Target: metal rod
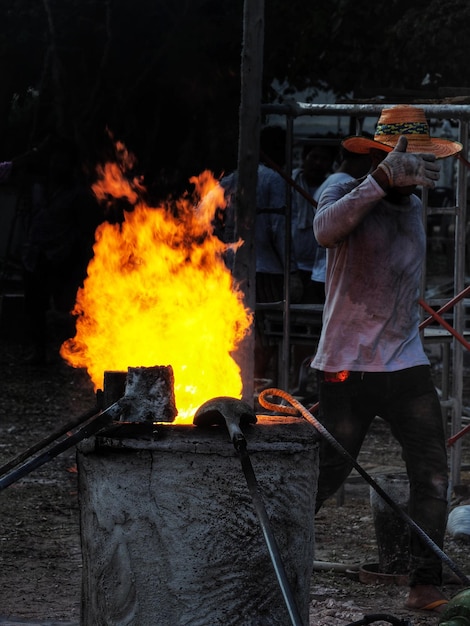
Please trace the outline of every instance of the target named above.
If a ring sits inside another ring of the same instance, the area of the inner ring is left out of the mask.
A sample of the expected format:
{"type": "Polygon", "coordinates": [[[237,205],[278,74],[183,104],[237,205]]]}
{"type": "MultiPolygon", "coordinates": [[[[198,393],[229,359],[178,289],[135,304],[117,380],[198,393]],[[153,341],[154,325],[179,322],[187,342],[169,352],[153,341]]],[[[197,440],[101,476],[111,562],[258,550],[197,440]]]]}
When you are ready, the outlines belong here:
{"type": "Polygon", "coordinates": [[[394,511],[400,517],[407,523],[439,558],[448,565],[451,570],[457,575],[463,584],[470,585],[470,580],[450,558],[404,510],[394,501],[362,467],[357,461],[305,407],[288,393],[278,389],[267,389],[262,391],[258,399],[261,405],[265,408],[281,412],[292,414],[292,409],[296,414],[300,413],[327,441],[332,446],[344,457],[373,488],[394,511]],[[269,395],[277,396],[282,398],[290,403],[292,408],[280,405],[276,405],[267,401],[265,397],[269,395]]]}
{"type": "MultiPolygon", "coordinates": [[[[383,109],[397,106],[401,103],[373,104],[329,104],[325,104],[298,102],[293,102],[286,104],[262,104],[261,108],[263,113],[270,114],[290,115],[294,117],[307,116],[345,116],[356,117],[375,116],[379,117],[383,109]]],[[[451,119],[470,120],[470,105],[452,105],[444,104],[435,105],[421,104],[419,105],[425,112],[426,117],[436,119],[451,119]]]]}
{"type": "Polygon", "coordinates": [[[359,571],[359,566],[355,564],[348,564],[335,562],[319,561],[315,560],[313,564],[313,571],[334,571],[342,573],[353,572],[359,571]]]}
{"type": "Polygon", "coordinates": [[[451,334],[453,335],[456,340],[468,350],[470,350],[470,343],[468,343],[464,337],[445,320],[435,311],[422,299],[419,299],[419,303],[421,307],[425,309],[431,316],[433,318],[451,334]]]}
{"type": "Polygon", "coordinates": [[[466,426],[457,433],[447,439],[447,444],[449,447],[453,446],[456,441],[457,441],[468,432],[470,431],[470,424],[466,426]]]}
{"type": "Polygon", "coordinates": [[[279,585],[293,626],[302,626],[303,622],[300,615],[284,569],[278,546],[270,526],[269,519],[263,502],[258,484],[247,449],[247,443],[240,426],[242,424],[256,423],[257,419],[252,407],[245,402],[229,397],[220,397],[207,401],[196,411],[193,422],[196,426],[208,426],[225,423],[230,439],[239,455],[243,472],[263,534],[279,585]]]}
{"type": "Polygon", "coordinates": [[[412,622],[406,618],[399,618],[395,616],[388,614],[370,614],[365,616],[360,620],[356,621],[346,625],[347,626],[364,626],[376,622],[387,622],[396,626],[412,626],[412,622]]]}
{"type": "MultiPolygon", "coordinates": [[[[470,286],[465,288],[465,289],[455,296],[444,305],[435,312],[439,315],[441,315],[446,312],[450,309],[458,302],[464,298],[470,293],[470,286]]],[[[420,323],[419,328],[421,330],[428,326],[428,325],[434,321],[432,314],[422,322],[420,323]]]]}
{"type": "MultiPolygon", "coordinates": [[[[454,294],[463,291],[465,284],[466,227],[467,221],[467,195],[468,176],[464,163],[459,159],[457,171],[457,193],[456,197],[457,211],[454,223],[454,294]]],[[[451,415],[451,433],[456,433],[462,428],[463,383],[463,350],[460,342],[454,341],[452,347],[452,370],[453,374],[451,383],[453,403],[453,409],[451,415]]],[[[461,483],[461,461],[462,453],[461,440],[450,448],[450,489],[461,483]]],[[[459,118],[459,140],[463,147],[462,156],[468,157],[468,150],[469,146],[468,137],[469,128],[468,119],[459,118]]],[[[460,301],[454,308],[454,328],[463,335],[465,324],[465,319],[463,302],[460,301]]]]}
{"type": "MultiPolygon", "coordinates": [[[[286,204],[285,227],[284,254],[284,296],[283,319],[283,340],[281,354],[281,364],[278,363],[279,379],[279,383],[282,388],[289,388],[290,354],[290,341],[291,319],[290,313],[291,291],[291,273],[292,239],[292,193],[290,188],[286,185],[286,204]]],[[[291,117],[287,115],[286,122],[286,166],[288,171],[292,172],[292,152],[293,130],[293,121],[291,117]]]]}
{"type": "Polygon", "coordinates": [[[291,187],[306,199],[312,206],[316,208],[318,204],[316,200],[305,190],[290,176],[274,161],[269,157],[262,151],[260,153],[263,159],[269,167],[277,172],[288,184],[291,187]]]}
{"type": "Polygon", "coordinates": [[[267,513],[262,499],[260,493],[257,481],[247,450],[246,441],[243,436],[233,440],[235,447],[239,452],[242,468],[252,499],[255,510],[258,517],[263,534],[274,569],[290,618],[291,622],[293,626],[303,626],[303,622],[296,605],[295,601],[282,561],[277,543],[272,531],[267,513]]]}
{"type": "Polygon", "coordinates": [[[83,427],[74,433],[67,434],[67,437],[36,457],[1,478],[0,479],[0,491],[1,491],[23,477],[81,441],[86,438],[96,433],[107,425],[116,417],[120,414],[121,410],[119,403],[117,402],[104,411],[95,415],[88,420],[83,427]]]}
{"type": "Polygon", "coordinates": [[[57,440],[71,430],[72,430],[86,421],[98,413],[101,407],[97,406],[77,418],[68,422],[62,427],[59,430],[44,438],[0,467],[0,478],[12,469],[20,464],[51,443],[57,440]]]}

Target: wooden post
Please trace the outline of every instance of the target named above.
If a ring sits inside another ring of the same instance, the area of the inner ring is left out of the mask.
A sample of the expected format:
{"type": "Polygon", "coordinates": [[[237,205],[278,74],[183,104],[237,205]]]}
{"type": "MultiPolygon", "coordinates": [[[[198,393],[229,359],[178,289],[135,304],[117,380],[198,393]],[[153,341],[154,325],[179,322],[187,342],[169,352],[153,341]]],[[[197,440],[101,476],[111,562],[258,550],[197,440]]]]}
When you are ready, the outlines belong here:
{"type": "MultiPolygon", "coordinates": [[[[256,199],[257,170],[259,159],[259,138],[261,122],[261,94],[264,33],[264,0],[245,0],[244,7],[243,39],[241,73],[241,99],[239,121],[238,176],[236,195],[236,221],[237,235],[245,242],[236,253],[234,267],[234,278],[240,285],[245,295],[245,305],[254,312],[256,303],[255,288],[255,271],[254,227],[256,199]]],[[[243,387],[243,398],[247,403],[253,404],[254,382],[254,328],[240,345],[236,355],[237,362],[241,368],[243,387]]]]}

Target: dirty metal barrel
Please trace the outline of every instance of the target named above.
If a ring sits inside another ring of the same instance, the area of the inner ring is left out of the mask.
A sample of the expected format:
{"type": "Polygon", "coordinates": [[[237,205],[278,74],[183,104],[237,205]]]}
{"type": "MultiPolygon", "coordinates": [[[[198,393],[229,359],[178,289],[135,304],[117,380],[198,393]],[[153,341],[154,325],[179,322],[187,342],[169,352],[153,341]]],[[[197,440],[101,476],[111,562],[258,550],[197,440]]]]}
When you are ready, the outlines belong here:
{"type": "MultiPolygon", "coordinates": [[[[228,626],[285,626],[289,619],[238,458],[225,428],[217,425],[205,431],[192,425],[164,423],[156,425],[156,436],[94,437],[82,443],[77,451],[83,564],[81,625],[133,624],[137,626],[221,625],[228,626]]],[[[318,465],[318,447],[308,423],[299,418],[259,415],[257,423],[247,428],[245,433],[250,455],[270,521],[300,613],[307,624],[311,578],[314,558],[314,515],[318,465]]]]}

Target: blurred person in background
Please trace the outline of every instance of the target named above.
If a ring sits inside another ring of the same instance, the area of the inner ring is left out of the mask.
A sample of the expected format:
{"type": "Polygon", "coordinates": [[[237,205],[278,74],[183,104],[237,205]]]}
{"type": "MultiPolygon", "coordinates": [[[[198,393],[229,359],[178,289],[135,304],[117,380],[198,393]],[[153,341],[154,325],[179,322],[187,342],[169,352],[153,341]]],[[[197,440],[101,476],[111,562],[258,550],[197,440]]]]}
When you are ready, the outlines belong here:
{"type": "Polygon", "coordinates": [[[22,254],[23,274],[28,351],[24,362],[34,365],[46,364],[47,330],[47,314],[50,309],[62,315],[72,324],[69,332],[73,334],[73,322],[70,315],[74,305],[77,290],[84,280],[88,263],[91,258],[95,230],[101,219],[101,213],[92,191],[82,180],[77,147],[71,140],[59,138],[52,141],[48,149],[45,173],[32,186],[30,211],[22,254]]]}
{"type": "Polygon", "coordinates": [[[293,250],[298,270],[298,274],[302,281],[303,291],[301,302],[318,304],[324,301],[323,287],[318,288],[311,280],[313,267],[315,262],[316,250],[318,245],[313,232],[313,220],[319,195],[320,188],[329,173],[331,173],[337,150],[335,145],[326,145],[318,143],[304,146],[302,154],[302,166],[293,170],[292,177],[294,181],[314,202],[310,200],[297,190],[293,189],[292,198],[292,232],[293,250]]]}

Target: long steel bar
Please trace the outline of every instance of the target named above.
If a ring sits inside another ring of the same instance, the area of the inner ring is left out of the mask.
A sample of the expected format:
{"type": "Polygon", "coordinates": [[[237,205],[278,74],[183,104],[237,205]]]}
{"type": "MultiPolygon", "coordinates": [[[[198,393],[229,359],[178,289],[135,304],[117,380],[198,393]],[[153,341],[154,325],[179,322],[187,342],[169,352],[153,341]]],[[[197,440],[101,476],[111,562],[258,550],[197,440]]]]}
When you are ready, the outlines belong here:
{"type": "Polygon", "coordinates": [[[457,575],[463,584],[470,585],[470,579],[461,569],[408,514],[398,503],[393,500],[361,465],[357,461],[335,438],[321,422],[315,418],[311,411],[317,409],[316,404],[309,411],[296,399],[283,391],[278,389],[266,389],[261,392],[259,399],[260,404],[265,408],[293,415],[299,414],[311,424],[326,441],[347,460],[350,464],[374,489],[396,514],[404,520],[439,558],[457,575]],[[276,405],[267,399],[267,396],[280,397],[291,405],[276,405]]]}
{"type": "MultiPolygon", "coordinates": [[[[288,104],[263,104],[262,109],[263,113],[270,114],[289,115],[293,117],[308,116],[345,116],[356,117],[379,116],[384,108],[396,106],[400,103],[374,104],[376,103],[334,104],[321,104],[298,102],[293,102],[288,104]]],[[[447,119],[470,120],[470,105],[442,104],[419,104],[419,107],[423,109],[428,118],[439,119],[447,119]]]]}
{"type": "Polygon", "coordinates": [[[289,614],[290,621],[293,626],[302,626],[303,622],[296,604],[295,599],[286,574],[278,546],[270,525],[269,518],[260,493],[259,487],[247,449],[245,437],[243,437],[234,441],[234,444],[239,453],[242,468],[253,503],[256,513],[258,517],[263,535],[282,595],[289,614]]]}
{"type": "MultiPolygon", "coordinates": [[[[459,159],[457,173],[457,211],[455,219],[454,250],[454,295],[464,290],[465,276],[466,228],[468,170],[463,161],[459,159]]],[[[461,343],[454,340],[452,347],[452,390],[453,406],[451,416],[451,434],[455,434],[462,429],[463,393],[463,349],[461,343]]],[[[451,488],[461,483],[461,462],[462,452],[461,439],[451,447],[450,462],[451,488]]],[[[459,120],[459,141],[463,144],[462,156],[467,157],[468,153],[468,117],[462,116],[459,120]]],[[[461,300],[454,308],[454,328],[463,336],[465,324],[465,313],[463,303],[461,300]]]]}
{"type": "Polygon", "coordinates": [[[76,428],[98,413],[101,407],[96,406],[91,409],[79,417],[66,423],[63,427],[39,441],[0,467],[0,478],[4,475],[53,442],[56,441],[70,431],[76,428]]]}
{"type": "Polygon", "coordinates": [[[463,346],[470,351],[470,343],[466,341],[463,335],[457,331],[444,319],[440,316],[438,312],[434,311],[423,299],[419,299],[419,303],[424,310],[436,321],[444,328],[463,346]]]}
{"type": "MultiPolygon", "coordinates": [[[[437,310],[436,312],[439,316],[451,309],[456,303],[465,298],[470,292],[470,285],[462,291],[437,310]]],[[[419,327],[421,331],[436,319],[431,315],[423,321],[419,327]]]]}
{"type": "MultiPolygon", "coordinates": [[[[292,236],[292,195],[290,187],[286,184],[286,205],[284,258],[285,262],[284,269],[284,297],[283,320],[283,338],[281,358],[281,364],[278,364],[279,381],[283,388],[288,389],[289,385],[290,361],[290,341],[291,319],[290,312],[291,270],[292,236]]],[[[293,135],[293,119],[289,115],[286,120],[286,169],[290,173],[292,169],[293,135]]]]}
{"type": "Polygon", "coordinates": [[[0,479],[0,492],[35,469],[40,467],[52,459],[81,441],[100,431],[112,422],[121,412],[121,408],[118,401],[104,411],[93,416],[78,430],[72,433],[68,433],[66,437],[52,446],[48,449],[7,474],[0,479]]]}

